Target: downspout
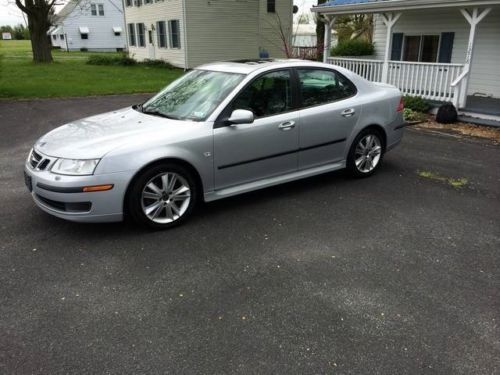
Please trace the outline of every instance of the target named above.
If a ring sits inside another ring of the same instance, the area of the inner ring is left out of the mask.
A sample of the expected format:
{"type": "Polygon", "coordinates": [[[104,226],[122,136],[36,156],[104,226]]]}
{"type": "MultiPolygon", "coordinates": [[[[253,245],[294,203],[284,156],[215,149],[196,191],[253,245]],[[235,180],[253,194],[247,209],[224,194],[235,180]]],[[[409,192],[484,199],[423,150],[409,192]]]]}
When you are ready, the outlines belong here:
{"type": "Polygon", "coordinates": [[[188,0],[182,0],[183,16],[183,22],[184,46],[184,68],[185,72],[189,68],[188,61],[188,53],[187,34],[187,25],[186,18],[187,20],[186,13],[186,1],[188,0]]]}

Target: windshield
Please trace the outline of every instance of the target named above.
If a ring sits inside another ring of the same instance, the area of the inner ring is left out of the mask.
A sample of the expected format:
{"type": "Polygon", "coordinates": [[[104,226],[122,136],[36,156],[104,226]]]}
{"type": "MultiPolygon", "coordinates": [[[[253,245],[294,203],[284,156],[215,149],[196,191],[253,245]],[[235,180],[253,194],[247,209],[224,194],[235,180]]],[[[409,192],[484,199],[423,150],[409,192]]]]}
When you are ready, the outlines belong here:
{"type": "Polygon", "coordinates": [[[245,75],[232,73],[200,70],[193,70],[170,84],[142,106],[142,112],[149,113],[176,119],[187,119],[195,121],[204,121],[215,109],[243,79],[245,75]]]}

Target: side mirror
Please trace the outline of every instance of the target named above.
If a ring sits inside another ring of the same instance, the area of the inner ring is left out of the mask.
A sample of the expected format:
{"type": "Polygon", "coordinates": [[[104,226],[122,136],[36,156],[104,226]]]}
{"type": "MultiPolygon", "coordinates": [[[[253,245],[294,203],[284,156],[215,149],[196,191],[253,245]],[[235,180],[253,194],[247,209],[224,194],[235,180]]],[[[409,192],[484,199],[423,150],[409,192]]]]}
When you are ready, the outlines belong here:
{"type": "Polygon", "coordinates": [[[233,125],[234,124],[248,124],[253,123],[254,120],[254,116],[252,112],[248,110],[239,109],[235,109],[231,114],[231,115],[228,120],[227,120],[229,124],[233,125]]]}

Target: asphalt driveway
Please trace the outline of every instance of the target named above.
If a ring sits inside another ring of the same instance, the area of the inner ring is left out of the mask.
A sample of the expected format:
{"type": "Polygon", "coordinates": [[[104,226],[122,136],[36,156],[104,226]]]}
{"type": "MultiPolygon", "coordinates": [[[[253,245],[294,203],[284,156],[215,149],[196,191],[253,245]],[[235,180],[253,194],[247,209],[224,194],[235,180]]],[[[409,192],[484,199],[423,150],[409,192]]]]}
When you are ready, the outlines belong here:
{"type": "Polygon", "coordinates": [[[41,134],[69,120],[142,101],[140,96],[114,96],[101,98],[0,102],[0,374],[110,373],[115,374],[177,373],[236,374],[348,374],[491,374],[500,372],[500,147],[488,142],[409,130],[401,146],[388,154],[381,171],[370,179],[353,180],[338,172],[204,205],[187,225],[165,232],[147,232],[128,224],[84,225],[61,221],[37,210],[23,184],[22,165],[30,147],[41,134]],[[451,186],[456,179],[461,187],[451,186]]]}

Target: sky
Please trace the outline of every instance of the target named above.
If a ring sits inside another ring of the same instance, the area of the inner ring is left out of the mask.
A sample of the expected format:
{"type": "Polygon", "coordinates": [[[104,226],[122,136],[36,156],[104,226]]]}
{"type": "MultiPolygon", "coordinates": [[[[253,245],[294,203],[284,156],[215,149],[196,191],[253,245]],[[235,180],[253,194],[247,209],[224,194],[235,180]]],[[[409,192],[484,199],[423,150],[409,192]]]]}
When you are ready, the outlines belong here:
{"type": "MultiPolygon", "coordinates": [[[[0,25],[15,25],[21,23],[25,23],[23,19],[22,13],[17,7],[14,3],[14,0],[0,0],[0,25]]],[[[299,13],[305,12],[308,13],[311,6],[316,4],[318,0],[294,0],[295,5],[299,6],[299,13]]]]}

